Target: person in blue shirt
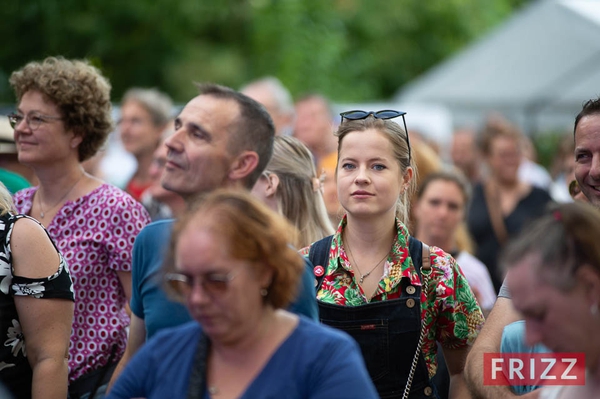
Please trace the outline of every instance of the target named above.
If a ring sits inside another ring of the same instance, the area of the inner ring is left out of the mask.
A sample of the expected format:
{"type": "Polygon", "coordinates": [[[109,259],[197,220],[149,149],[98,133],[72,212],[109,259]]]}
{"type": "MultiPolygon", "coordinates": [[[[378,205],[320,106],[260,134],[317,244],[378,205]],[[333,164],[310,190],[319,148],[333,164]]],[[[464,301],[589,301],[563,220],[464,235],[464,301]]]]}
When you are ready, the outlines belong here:
{"type": "MultiPolygon", "coordinates": [[[[551,353],[551,350],[539,343],[532,346],[527,345],[525,338],[525,320],[519,320],[509,324],[503,329],[501,345],[501,353],[518,353],[523,354],[546,353],[551,353]]],[[[514,393],[521,395],[535,390],[543,386],[542,382],[540,379],[536,385],[512,385],[511,388],[514,393]]]]}
{"type": "MultiPolygon", "coordinates": [[[[199,87],[201,93],[189,102],[175,119],[174,124],[175,132],[164,141],[168,148],[167,161],[161,181],[163,187],[182,196],[189,207],[202,195],[220,188],[233,188],[243,190],[250,190],[262,174],[272,155],[275,134],[272,120],[264,108],[254,100],[232,89],[213,84],[204,84],[199,87]]],[[[189,322],[191,318],[184,306],[169,300],[162,290],[156,276],[162,264],[170,240],[173,220],[151,223],[143,229],[136,239],[133,250],[132,275],[131,323],[129,337],[125,354],[115,370],[110,386],[136,351],[159,330],[189,322]]],[[[307,264],[304,271],[299,295],[290,306],[292,310],[316,320],[317,310],[311,265],[307,264]]]]}
{"type": "Polygon", "coordinates": [[[117,380],[108,397],[114,399],[138,397],[153,398],[329,398],[364,399],[379,398],[368,374],[357,343],[347,334],[283,310],[294,297],[304,266],[303,261],[289,244],[297,233],[295,228],[257,199],[240,190],[218,190],[205,198],[178,221],[174,228],[171,255],[165,263],[163,277],[170,291],[184,302],[195,321],[176,328],[163,330],[140,349],[117,380]]]}

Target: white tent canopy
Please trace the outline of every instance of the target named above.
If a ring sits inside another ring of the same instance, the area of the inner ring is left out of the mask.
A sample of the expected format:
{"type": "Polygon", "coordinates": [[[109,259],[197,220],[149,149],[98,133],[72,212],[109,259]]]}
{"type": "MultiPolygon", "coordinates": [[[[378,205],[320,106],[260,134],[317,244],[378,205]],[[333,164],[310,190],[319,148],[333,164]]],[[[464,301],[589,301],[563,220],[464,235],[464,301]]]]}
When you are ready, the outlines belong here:
{"type": "Polygon", "coordinates": [[[473,45],[404,87],[395,97],[396,101],[415,103],[428,103],[446,106],[452,112],[455,125],[476,124],[489,112],[496,111],[503,113],[529,131],[549,129],[570,129],[583,101],[600,96],[600,0],[539,0],[526,7],[493,32],[473,45]]]}

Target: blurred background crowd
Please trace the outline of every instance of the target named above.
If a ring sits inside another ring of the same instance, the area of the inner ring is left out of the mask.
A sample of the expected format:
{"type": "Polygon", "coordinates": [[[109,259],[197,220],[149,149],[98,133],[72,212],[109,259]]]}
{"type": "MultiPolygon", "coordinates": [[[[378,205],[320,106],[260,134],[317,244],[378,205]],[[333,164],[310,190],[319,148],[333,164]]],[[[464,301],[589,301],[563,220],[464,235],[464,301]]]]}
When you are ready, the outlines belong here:
{"type": "MultiPolygon", "coordinates": [[[[127,209],[138,218],[125,250],[130,257],[135,236],[147,222],[174,219],[186,210],[186,197],[164,188],[161,179],[172,146],[165,144],[177,131],[174,120],[197,91],[192,82],[215,82],[234,88],[263,105],[273,120],[276,136],[275,153],[252,192],[304,232],[294,243],[300,249],[343,227],[345,211],[337,198],[338,139],[333,133],[341,125],[340,110],[400,110],[404,112],[416,174],[407,223],[408,233],[425,243],[440,248],[457,260],[485,316],[492,309],[506,274],[498,261],[504,245],[550,204],[585,200],[575,180],[573,121],[584,101],[600,94],[600,75],[596,70],[600,46],[595,39],[600,31],[600,2],[588,0],[400,1],[393,2],[348,0],[322,1],[229,0],[208,4],[189,0],[169,1],[30,1],[7,4],[0,12],[4,17],[0,32],[14,39],[0,50],[0,179],[11,194],[37,185],[50,192],[51,180],[39,164],[36,171],[19,163],[11,124],[24,122],[32,132],[41,124],[30,113],[10,122],[6,115],[16,110],[11,73],[31,61],[54,55],[87,60],[110,81],[113,130],[96,154],[82,155],[71,147],[65,169],[71,174],[73,185],[56,204],[75,195],[85,196],[100,189],[120,199],[120,188],[133,198],[127,209]],[[321,191],[325,209],[309,209],[304,216],[293,205],[292,180],[311,180],[309,194],[321,191]],[[316,226],[301,226],[305,220],[317,221],[316,226]]],[[[118,293],[120,307],[130,299],[130,292],[121,292],[130,283],[120,275],[110,283],[118,293]]],[[[18,209],[33,209],[33,191],[25,191],[15,198],[18,209]]],[[[18,100],[25,104],[40,102],[24,84],[18,100]]],[[[41,220],[53,212],[50,206],[44,212],[40,195],[38,208],[30,214],[41,220]]],[[[125,342],[117,342],[106,364],[123,355],[125,342]]]]}

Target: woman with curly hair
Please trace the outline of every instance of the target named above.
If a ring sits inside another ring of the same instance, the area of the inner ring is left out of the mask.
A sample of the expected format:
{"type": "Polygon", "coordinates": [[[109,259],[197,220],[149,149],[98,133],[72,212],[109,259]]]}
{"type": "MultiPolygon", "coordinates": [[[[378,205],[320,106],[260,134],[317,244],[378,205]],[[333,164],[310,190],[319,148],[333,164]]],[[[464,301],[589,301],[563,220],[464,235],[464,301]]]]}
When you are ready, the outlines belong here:
{"type": "Polygon", "coordinates": [[[76,299],[73,326],[69,349],[69,389],[71,398],[102,397],[103,386],[108,382],[114,366],[122,355],[125,347],[128,318],[124,310],[130,294],[131,251],[135,236],[150,220],[143,207],[126,193],[86,173],[81,164],[95,154],[102,145],[112,129],[110,94],[110,83],[88,62],[50,57],[41,62],[31,62],[11,75],[10,82],[17,97],[17,110],[8,117],[14,131],[19,162],[31,167],[39,181],[39,186],[19,191],[14,198],[17,211],[36,218],[44,225],[69,264],[72,275],[76,299]]]}

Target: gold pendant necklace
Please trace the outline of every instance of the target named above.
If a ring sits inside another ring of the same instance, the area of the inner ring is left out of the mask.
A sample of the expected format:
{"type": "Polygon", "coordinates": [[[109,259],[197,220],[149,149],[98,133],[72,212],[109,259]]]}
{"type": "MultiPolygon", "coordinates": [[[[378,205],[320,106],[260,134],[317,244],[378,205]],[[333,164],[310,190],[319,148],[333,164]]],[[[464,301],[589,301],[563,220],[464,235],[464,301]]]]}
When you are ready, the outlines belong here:
{"type": "Polygon", "coordinates": [[[61,197],[59,201],[49,208],[44,212],[42,206],[41,191],[38,192],[38,202],[40,210],[40,216],[43,220],[45,216],[45,213],[49,211],[53,209],[61,203],[72,191],[78,184],[82,179],[84,177],[85,173],[83,170],[82,173],[78,180],[74,183],[68,191],[61,197]]]}
{"type": "Polygon", "coordinates": [[[372,269],[365,274],[362,274],[358,265],[356,261],[355,260],[348,242],[346,242],[346,245],[351,258],[353,263],[356,267],[357,270],[360,275],[359,283],[362,284],[365,278],[369,277],[374,270],[388,257],[389,252],[385,254],[383,258],[379,261],[377,263],[372,269]]]}

